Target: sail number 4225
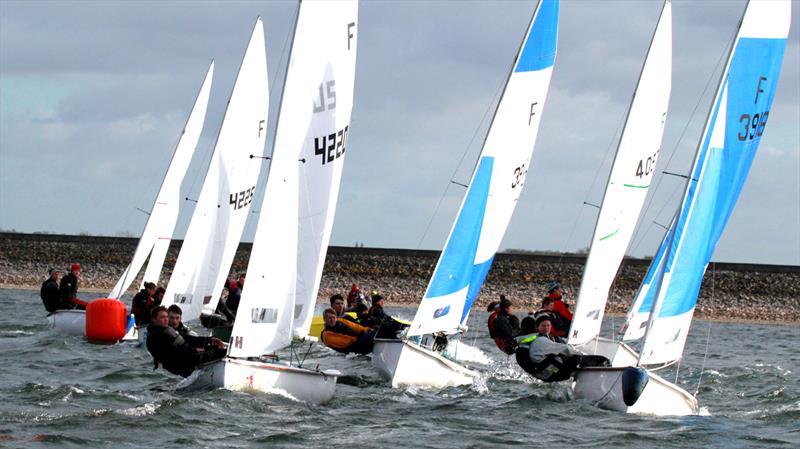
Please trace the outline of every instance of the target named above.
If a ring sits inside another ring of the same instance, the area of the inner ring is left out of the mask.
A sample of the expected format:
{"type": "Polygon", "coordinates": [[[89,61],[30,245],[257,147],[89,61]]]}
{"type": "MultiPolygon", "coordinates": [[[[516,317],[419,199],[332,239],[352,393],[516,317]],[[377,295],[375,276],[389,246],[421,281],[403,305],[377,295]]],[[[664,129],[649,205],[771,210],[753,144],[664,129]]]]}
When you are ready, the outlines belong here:
{"type": "Polygon", "coordinates": [[[239,209],[249,205],[252,201],[255,191],[255,185],[247,190],[235,193],[230,193],[230,199],[229,204],[233,205],[234,209],[239,209]]]}

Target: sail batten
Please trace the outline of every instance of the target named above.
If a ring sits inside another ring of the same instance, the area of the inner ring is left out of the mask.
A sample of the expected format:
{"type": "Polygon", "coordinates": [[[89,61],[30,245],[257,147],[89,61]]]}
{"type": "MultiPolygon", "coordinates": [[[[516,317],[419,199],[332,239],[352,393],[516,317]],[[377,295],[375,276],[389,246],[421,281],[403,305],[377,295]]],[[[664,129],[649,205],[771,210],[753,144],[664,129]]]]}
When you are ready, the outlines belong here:
{"type": "Polygon", "coordinates": [[[510,73],[485,140],[468,188],[444,248],[408,333],[411,336],[435,332],[454,333],[465,324],[469,311],[483,284],[512,215],[525,181],[525,176],[529,167],[555,59],[558,25],[559,2],[555,0],[542,0],[537,6],[510,73]]]}

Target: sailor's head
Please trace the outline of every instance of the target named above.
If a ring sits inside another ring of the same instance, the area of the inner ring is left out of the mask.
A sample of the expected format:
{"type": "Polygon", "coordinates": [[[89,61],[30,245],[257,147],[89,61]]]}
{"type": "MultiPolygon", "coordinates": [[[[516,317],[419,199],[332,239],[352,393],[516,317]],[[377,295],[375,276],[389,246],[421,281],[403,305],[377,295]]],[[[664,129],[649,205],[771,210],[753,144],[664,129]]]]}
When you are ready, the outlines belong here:
{"type": "Polygon", "coordinates": [[[61,274],[61,270],[60,270],[56,268],[50,268],[48,271],[49,277],[57,281],[60,278],[61,274]]]}
{"type": "Polygon", "coordinates": [[[337,319],[337,315],[335,310],[331,308],[327,308],[323,313],[324,320],[327,327],[331,327],[335,326],[337,319]]]}
{"type": "Polygon", "coordinates": [[[549,282],[547,287],[548,291],[548,293],[559,292],[562,290],[561,284],[557,281],[552,281],[550,282],[549,282]]]}
{"type": "Polygon", "coordinates": [[[81,269],[81,265],[78,263],[74,263],[72,264],[71,265],[70,270],[72,274],[77,276],[80,273],[81,269]]]}
{"type": "Polygon", "coordinates": [[[154,283],[150,282],[145,282],[144,284],[144,288],[150,297],[154,295],[156,290],[156,286],[154,283]]]}
{"type": "Polygon", "coordinates": [[[171,304],[167,310],[168,314],[168,326],[176,329],[180,326],[182,317],[182,309],[176,304],[171,304]]]}
{"type": "Polygon", "coordinates": [[[153,296],[157,299],[162,299],[165,293],[165,288],[163,287],[157,287],[153,296]]]}
{"type": "Polygon", "coordinates": [[[375,293],[371,298],[373,306],[378,306],[383,307],[384,305],[384,298],[382,295],[375,293]]]}
{"type": "Polygon", "coordinates": [[[512,301],[508,299],[503,295],[501,295],[501,300],[499,304],[500,309],[505,312],[509,314],[514,313],[512,312],[513,306],[513,305],[512,301]]]}
{"type": "Polygon", "coordinates": [[[238,284],[241,286],[239,287],[243,286],[246,278],[246,273],[243,272],[239,274],[238,279],[238,284]]]}
{"type": "Polygon", "coordinates": [[[552,329],[551,317],[547,313],[537,318],[535,323],[538,333],[544,335],[549,335],[552,329]]]}
{"type": "Polygon", "coordinates": [[[337,315],[342,315],[344,311],[344,298],[339,294],[335,294],[330,297],[330,305],[332,309],[334,309],[337,315]]]}
{"type": "Polygon", "coordinates": [[[366,304],[362,303],[358,303],[356,306],[356,312],[357,316],[361,316],[367,314],[368,314],[369,308],[366,304]]]}
{"type": "Polygon", "coordinates": [[[525,335],[533,333],[537,331],[536,328],[535,319],[531,316],[527,316],[521,320],[520,327],[520,334],[525,335]]]}
{"type": "Polygon", "coordinates": [[[542,300],[542,308],[543,310],[552,311],[553,309],[554,300],[552,298],[548,297],[544,297],[542,300]]]}
{"type": "Polygon", "coordinates": [[[166,307],[162,306],[157,306],[151,310],[151,323],[160,326],[167,327],[169,322],[168,317],[168,312],[166,307]]]}

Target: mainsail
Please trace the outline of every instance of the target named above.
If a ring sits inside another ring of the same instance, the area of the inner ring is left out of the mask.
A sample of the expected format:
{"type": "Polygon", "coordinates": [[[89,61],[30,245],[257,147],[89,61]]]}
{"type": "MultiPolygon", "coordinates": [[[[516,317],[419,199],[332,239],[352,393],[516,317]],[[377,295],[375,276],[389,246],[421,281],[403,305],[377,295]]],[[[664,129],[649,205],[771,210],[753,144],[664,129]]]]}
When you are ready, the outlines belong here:
{"type": "Polygon", "coordinates": [[[671,2],[667,0],[664,5],[649,48],[631,104],[604,195],[584,271],[573,321],[568,335],[570,344],[579,345],[598,337],[610,288],[632,236],[653,175],[661,144],[668,107],[671,88],[672,35],[671,14],[671,2]]]}
{"type": "Polygon", "coordinates": [[[156,199],[136,248],[132,261],[123,273],[109,295],[112,298],[120,298],[131,284],[146,260],[149,260],[142,281],[158,283],[161,271],[179,213],[180,195],[180,187],[197,145],[202,130],[207,108],[213,76],[214,61],[210,65],[178,143],[156,199]]]}
{"type": "Polygon", "coordinates": [[[330,232],[344,156],[351,109],[355,68],[358,3],[354,1],[301,2],[281,103],[270,170],[247,271],[248,275],[231,338],[230,357],[248,357],[266,354],[290,344],[293,320],[297,320],[295,332],[305,336],[311,323],[303,323],[305,313],[313,310],[330,232]]]}
{"type": "MultiPolygon", "coordinates": [[[[647,314],[649,318],[639,364],[666,363],[681,358],[705,270],[741,191],[767,123],[777,84],[790,25],[790,0],[749,2],[723,72],[675,220],[663,242],[647,276],[650,286],[639,290],[646,297],[637,299],[638,307],[632,315],[647,314]]],[[[629,325],[624,339],[630,339],[641,333],[641,328],[629,325]]]]}
{"type": "Polygon", "coordinates": [[[263,156],[268,106],[267,69],[263,24],[258,17],[240,68],[228,105],[202,189],[164,298],[165,306],[176,302],[184,309],[182,318],[186,321],[198,318],[204,303],[213,309],[220,294],[238,245],[256,188],[256,184],[260,168],[260,161],[251,159],[250,155],[263,156]]]}
{"type": "Polygon", "coordinates": [[[541,0],[534,14],[505,87],[462,204],[436,268],[408,332],[409,336],[443,331],[449,333],[456,332],[466,322],[469,311],[481,288],[517,203],[529,167],[556,55],[559,4],[558,0],[541,0]]]}

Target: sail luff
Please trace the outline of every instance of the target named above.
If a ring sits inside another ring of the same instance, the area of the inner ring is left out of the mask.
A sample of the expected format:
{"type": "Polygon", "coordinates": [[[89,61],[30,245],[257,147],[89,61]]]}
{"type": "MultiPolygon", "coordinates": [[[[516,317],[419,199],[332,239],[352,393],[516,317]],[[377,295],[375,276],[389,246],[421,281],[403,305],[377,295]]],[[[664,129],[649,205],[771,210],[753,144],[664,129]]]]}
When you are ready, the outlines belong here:
{"type": "Polygon", "coordinates": [[[654,172],[661,144],[668,107],[671,88],[671,2],[667,0],[664,4],[648,48],[626,118],[606,185],[603,198],[591,241],[591,246],[584,269],[573,321],[568,335],[570,344],[582,344],[598,337],[610,288],[631,239],[654,172]]]}
{"type": "Polygon", "coordinates": [[[158,282],[166,251],[158,247],[161,239],[165,238],[167,247],[172,236],[177,219],[179,208],[180,186],[198,143],[205,119],[213,76],[214,64],[212,60],[196,97],[194,104],[185,124],[165,174],[131,262],[126,269],[108,296],[116,299],[121,297],[130,285],[149,255],[150,255],[142,282],[158,282]]]}
{"type": "Polygon", "coordinates": [[[559,3],[555,0],[542,0],[537,6],[496,110],[469,186],[431,279],[409,330],[410,336],[434,332],[455,333],[466,320],[470,308],[481,288],[512,215],[523,186],[532,155],[556,54],[559,3]]]}

